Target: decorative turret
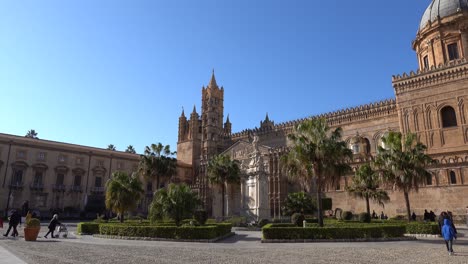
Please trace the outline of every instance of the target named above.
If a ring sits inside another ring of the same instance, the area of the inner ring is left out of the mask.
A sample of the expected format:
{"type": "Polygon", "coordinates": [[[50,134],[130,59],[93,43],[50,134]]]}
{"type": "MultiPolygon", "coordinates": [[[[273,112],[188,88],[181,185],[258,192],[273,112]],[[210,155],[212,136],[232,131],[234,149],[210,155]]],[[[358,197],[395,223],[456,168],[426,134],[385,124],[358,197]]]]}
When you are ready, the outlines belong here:
{"type": "Polygon", "coordinates": [[[230,135],[232,132],[232,125],[229,119],[229,113],[227,116],[226,122],[224,124],[224,132],[226,135],[230,135]]]}
{"type": "Polygon", "coordinates": [[[178,138],[178,140],[179,142],[184,140],[186,139],[187,127],[188,127],[187,118],[186,118],[184,113],[184,109],[182,107],[182,112],[180,117],[179,118],[178,138]]]}
{"type": "Polygon", "coordinates": [[[268,113],[266,113],[266,115],[265,120],[260,122],[260,129],[273,129],[274,127],[274,122],[269,119],[268,113]]]}

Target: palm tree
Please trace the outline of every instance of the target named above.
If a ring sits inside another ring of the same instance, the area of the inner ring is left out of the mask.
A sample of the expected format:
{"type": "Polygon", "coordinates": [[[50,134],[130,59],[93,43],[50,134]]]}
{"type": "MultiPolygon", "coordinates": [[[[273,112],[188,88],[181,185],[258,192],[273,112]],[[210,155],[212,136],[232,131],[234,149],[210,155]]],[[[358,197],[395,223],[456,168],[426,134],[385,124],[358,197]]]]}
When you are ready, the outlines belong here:
{"type": "Polygon", "coordinates": [[[388,135],[383,137],[382,141],[385,147],[379,147],[375,162],[381,173],[385,182],[392,185],[394,189],[402,191],[405,199],[407,212],[408,221],[411,221],[411,213],[409,195],[409,191],[418,191],[420,185],[427,181],[431,174],[425,168],[433,161],[425,152],[427,148],[424,144],[418,142],[416,134],[410,133],[404,137],[400,132],[389,132],[388,135]]]}
{"type": "Polygon", "coordinates": [[[130,177],[124,172],[120,172],[118,171],[113,173],[111,178],[106,182],[106,187],[105,202],[106,208],[120,215],[120,222],[124,222],[124,212],[135,209],[138,203],[141,199],[143,195],[144,190],[143,190],[141,181],[134,175],[130,177]]]}
{"type": "Polygon", "coordinates": [[[107,148],[107,150],[109,150],[116,151],[116,147],[112,144],[109,144],[107,148]]]}
{"type": "Polygon", "coordinates": [[[26,137],[36,139],[40,139],[37,137],[38,133],[33,129],[32,129],[30,130],[29,130],[25,136],[26,137]]]}
{"type": "Polygon", "coordinates": [[[184,184],[178,185],[172,183],[166,188],[164,188],[157,191],[150,206],[150,210],[149,217],[152,222],[166,218],[170,218],[174,220],[177,226],[179,226],[182,220],[187,218],[191,218],[194,212],[200,204],[200,200],[198,199],[197,194],[192,191],[189,186],[184,184]]]}
{"type": "Polygon", "coordinates": [[[352,152],[347,147],[345,142],[341,141],[341,127],[331,131],[324,118],[307,120],[299,124],[295,127],[294,132],[287,137],[291,140],[292,145],[288,154],[282,157],[282,163],[290,177],[295,178],[313,180],[316,188],[319,226],[323,226],[322,197],[322,191],[327,186],[333,186],[333,189],[339,181],[341,176],[348,172],[350,169],[345,160],[352,157],[352,152]]]}
{"type": "Polygon", "coordinates": [[[207,171],[208,179],[211,184],[217,184],[221,186],[222,192],[222,217],[226,216],[225,215],[225,189],[227,184],[236,184],[240,183],[240,169],[237,161],[231,160],[230,156],[224,155],[217,155],[212,158],[208,163],[207,171]]]}
{"type": "Polygon", "coordinates": [[[125,151],[127,153],[136,154],[136,151],[132,145],[129,145],[125,151]]]}
{"type": "Polygon", "coordinates": [[[388,194],[385,190],[379,190],[379,176],[377,172],[373,170],[370,164],[366,163],[360,167],[356,172],[355,176],[353,177],[351,185],[346,188],[348,192],[353,194],[356,197],[366,200],[366,211],[370,216],[370,205],[369,200],[371,199],[379,204],[379,205],[384,206],[384,202],[390,201],[388,194]]]}
{"type": "Polygon", "coordinates": [[[177,160],[171,156],[175,154],[175,152],[171,152],[169,144],[164,146],[160,143],[157,144],[153,144],[150,146],[146,146],[144,153],[145,154],[140,156],[139,168],[138,169],[140,175],[147,179],[156,180],[156,188],[159,189],[160,187],[160,177],[164,176],[168,176],[170,177],[176,174],[177,170],[177,160]]]}

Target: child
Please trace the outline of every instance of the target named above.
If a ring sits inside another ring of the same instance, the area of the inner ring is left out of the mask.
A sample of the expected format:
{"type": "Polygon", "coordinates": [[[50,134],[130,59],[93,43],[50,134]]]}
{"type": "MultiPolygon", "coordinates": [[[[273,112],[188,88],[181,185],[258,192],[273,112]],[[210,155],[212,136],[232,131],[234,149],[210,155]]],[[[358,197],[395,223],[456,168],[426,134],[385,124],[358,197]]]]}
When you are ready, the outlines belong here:
{"type": "Polygon", "coordinates": [[[453,241],[454,237],[456,240],[456,235],[451,222],[449,219],[444,219],[444,224],[442,228],[442,235],[445,241],[446,245],[449,255],[453,255],[454,254],[452,244],[453,246],[453,241]]]}

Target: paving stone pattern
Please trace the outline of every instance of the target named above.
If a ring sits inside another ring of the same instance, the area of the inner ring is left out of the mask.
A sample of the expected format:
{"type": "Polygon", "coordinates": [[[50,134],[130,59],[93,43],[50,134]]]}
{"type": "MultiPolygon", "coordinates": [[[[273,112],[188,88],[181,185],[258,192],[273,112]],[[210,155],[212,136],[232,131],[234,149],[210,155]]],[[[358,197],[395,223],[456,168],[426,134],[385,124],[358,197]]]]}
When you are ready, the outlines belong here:
{"type": "MultiPolygon", "coordinates": [[[[424,238],[413,241],[392,242],[332,243],[294,243],[264,244],[260,243],[261,232],[236,231],[237,235],[217,243],[199,243],[125,240],[95,238],[90,236],[85,236],[67,239],[48,239],[40,238],[38,242],[26,242],[22,239],[0,239],[0,246],[9,251],[27,263],[91,263],[95,264],[106,263],[112,264],[125,263],[252,263],[376,263],[382,264],[409,263],[468,263],[468,240],[466,236],[456,241],[454,247],[456,256],[448,256],[443,239],[424,238]]],[[[460,228],[460,232],[467,233],[467,229],[460,228]]]]}

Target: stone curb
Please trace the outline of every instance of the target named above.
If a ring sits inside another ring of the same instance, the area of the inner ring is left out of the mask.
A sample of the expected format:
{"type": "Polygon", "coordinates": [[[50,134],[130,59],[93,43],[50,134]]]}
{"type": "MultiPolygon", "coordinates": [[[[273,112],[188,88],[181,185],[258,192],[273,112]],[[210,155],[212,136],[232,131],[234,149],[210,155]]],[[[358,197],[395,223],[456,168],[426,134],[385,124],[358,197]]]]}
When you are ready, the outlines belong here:
{"type": "Polygon", "coordinates": [[[404,234],[405,237],[409,237],[422,238],[440,238],[441,236],[437,234],[404,234]]]}
{"type": "Polygon", "coordinates": [[[235,234],[236,233],[232,232],[223,236],[211,239],[175,239],[163,238],[141,237],[133,237],[123,236],[103,235],[95,234],[92,236],[96,238],[111,239],[134,240],[153,241],[177,242],[189,242],[210,243],[214,243],[218,241],[222,240],[235,235],[235,234]]]}
{"type": "Polygon", "coordinates": [[[330,242],[334,243],[345,242],[381,242],[402,241],[409,241],[418,240],[414,237],[412,236],[410,237],[386,238],[372,238],[366,239],[368,238],[354,239],[263,239],[262,238],[261,243],[317,243],[330,242]]]}

